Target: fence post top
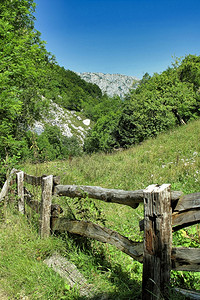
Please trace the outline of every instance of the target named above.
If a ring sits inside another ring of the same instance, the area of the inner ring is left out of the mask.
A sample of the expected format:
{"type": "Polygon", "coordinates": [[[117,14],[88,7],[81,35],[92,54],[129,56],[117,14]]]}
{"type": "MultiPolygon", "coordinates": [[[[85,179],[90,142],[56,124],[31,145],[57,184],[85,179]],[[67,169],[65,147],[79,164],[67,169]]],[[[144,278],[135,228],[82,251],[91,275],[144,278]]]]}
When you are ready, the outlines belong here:
{"type": "Polygon", "coordinates": [[[24,171],[17,170],[16,173],[17,174],[24,174],[24,171]]]}
{"type": "Polygon", "coordinates": [[[151,185],[149,185],[145,190],[144,188],[144,193],[151,193],[156,192],[154,193],[159,193],[165,190],[166,189],[170,188],[171,186],[171,184],[163,184],[161,185],[155,184],[151,185]]]}
{"type": "Polygon", "coordinates": [[[52,178],[53,180],[53,175],[49,175],[41,178],[44,180],[47,180],[52,178]]]}

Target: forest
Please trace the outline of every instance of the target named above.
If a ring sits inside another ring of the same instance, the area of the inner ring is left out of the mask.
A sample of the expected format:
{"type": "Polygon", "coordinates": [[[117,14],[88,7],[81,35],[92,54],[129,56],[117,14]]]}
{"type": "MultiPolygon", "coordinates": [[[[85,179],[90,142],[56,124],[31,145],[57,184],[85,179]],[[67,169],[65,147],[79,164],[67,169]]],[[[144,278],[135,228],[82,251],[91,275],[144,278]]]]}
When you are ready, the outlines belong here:
{"type": "Polygon", "coordinates": [[[0,46],[0,150],[2,170],[1,176],[5,175],[5,166],[15,165],[19,161],[30,159],[34,159],[34,152],[37,148],[38,154],[44,146],[57,154],[53,157],[67,158],[71,155],[80,155],[84,152],[89,153],[100,151],[110,152],[114,149],[130,147],[171,128],[184,124],[199,117],[200,113],[200,56],[191,54],[181,58],[174,58],[173,64],[160,74],[156,73],[151,76],[147,73],[143,76],[138,87],[130,90],[123,101],[117,96],[111,98],[101,92],[97,85],[85,82],[75,73],[60,66],[53,55],[46,50],[45,42],[41,40],[40,33],[34,28],[34,13],[36,6],[33,0],[3,0],[0,4],[1,17],[0,22],[0,33],[1,37],[0,46]],[[36,121],[48,115],[48,108],[51,100],[69,110],[81,111],[87,117],[94,121],[94,125],[85,140],[83,150],[76,140],[62,136],[59,128],[55,126],[49,126],[41,137],[33,134],[30,130],[30,126],[36,121]],[[80,150],[74,152],[75,148],[80,150]]]}

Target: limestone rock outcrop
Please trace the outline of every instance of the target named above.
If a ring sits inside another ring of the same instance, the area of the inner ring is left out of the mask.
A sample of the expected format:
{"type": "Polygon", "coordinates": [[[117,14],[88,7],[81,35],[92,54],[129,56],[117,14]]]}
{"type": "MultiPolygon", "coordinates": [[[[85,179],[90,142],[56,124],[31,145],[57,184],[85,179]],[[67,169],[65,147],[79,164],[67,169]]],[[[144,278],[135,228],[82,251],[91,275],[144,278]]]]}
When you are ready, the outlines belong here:
{"type": "Polygon", "coordinates": [[[128,93],[130,88],[135,88],[139,82],[139,79],[133,76],[130,76],[118,74],[107,74],[96,72],[98,73],[83,72],[85,73],[77,73],[81,78],[88,82],[98,85],[102,91],[102,93],[106,93],[107,95],[113,97],[111,96],[117,95],[121,97],[122,99],[128,93]]]}

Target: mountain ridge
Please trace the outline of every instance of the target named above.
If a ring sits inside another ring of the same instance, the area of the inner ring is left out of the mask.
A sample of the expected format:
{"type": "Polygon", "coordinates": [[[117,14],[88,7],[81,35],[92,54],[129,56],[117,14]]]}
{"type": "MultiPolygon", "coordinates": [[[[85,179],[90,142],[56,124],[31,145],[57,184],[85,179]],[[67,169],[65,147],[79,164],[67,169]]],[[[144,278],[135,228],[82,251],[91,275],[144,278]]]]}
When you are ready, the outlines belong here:
{"type": "Polygon", "coordinates": [[[74,72],[87,82],[89,82],[98,85],[103,93],[105,93],[109,96],[112,97],[117,94],[120,98],[124,98],[125,95],[129,92],[130,88],[136,88],[136,87],[140,80],[140,79],[136,78],[138,77],[119,74],[111,74],[107,73],[107,74],[99,72],[84,72],[82,73],[78,72],[74,72]]]}

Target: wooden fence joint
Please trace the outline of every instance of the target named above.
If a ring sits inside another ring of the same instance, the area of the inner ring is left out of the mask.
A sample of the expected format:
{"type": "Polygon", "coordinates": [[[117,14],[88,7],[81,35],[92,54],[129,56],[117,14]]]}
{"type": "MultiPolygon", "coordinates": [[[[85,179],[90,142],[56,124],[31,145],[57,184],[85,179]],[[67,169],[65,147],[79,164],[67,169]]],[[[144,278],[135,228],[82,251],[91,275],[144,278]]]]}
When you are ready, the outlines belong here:
{"type": "Polygon", "coordinates": [[[143,291],[142,300],[151,300],[160,299],[163,295],[167,295],[167,289],[170,281],[171,259],[172,232],[171,225],[171,199],[170,184],[163,184],[162,186],[154,185],[149,186],[148,188],[144,190],[144,245],[143,268],[143,291]]]}

